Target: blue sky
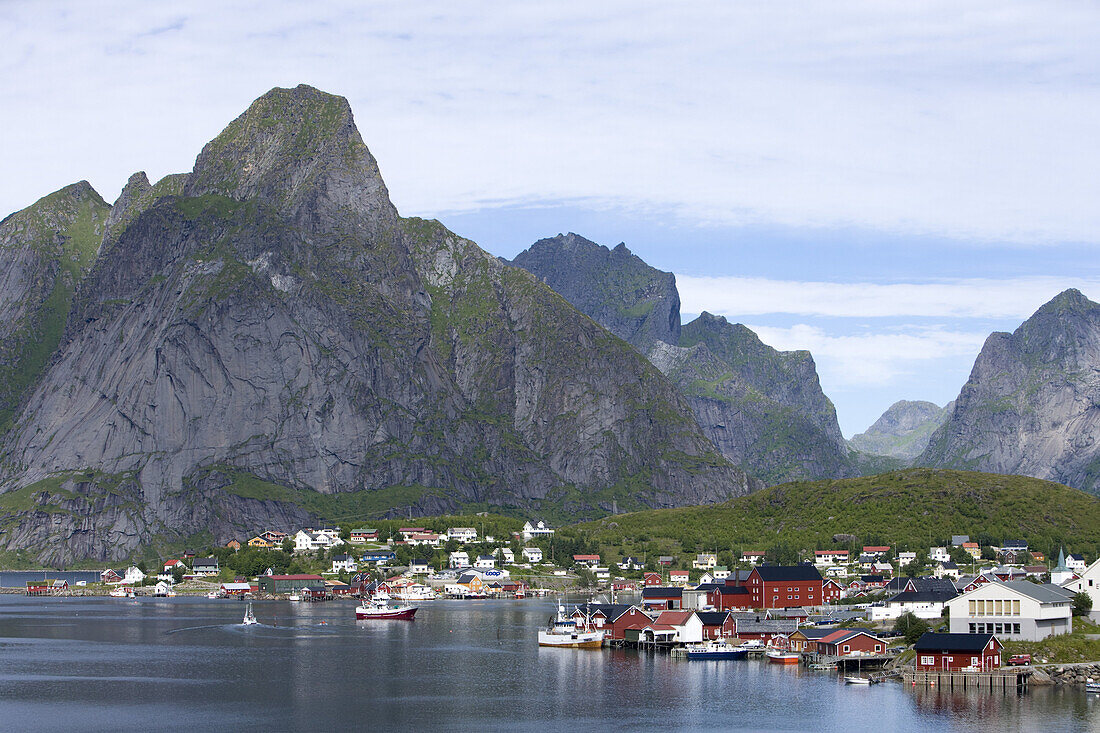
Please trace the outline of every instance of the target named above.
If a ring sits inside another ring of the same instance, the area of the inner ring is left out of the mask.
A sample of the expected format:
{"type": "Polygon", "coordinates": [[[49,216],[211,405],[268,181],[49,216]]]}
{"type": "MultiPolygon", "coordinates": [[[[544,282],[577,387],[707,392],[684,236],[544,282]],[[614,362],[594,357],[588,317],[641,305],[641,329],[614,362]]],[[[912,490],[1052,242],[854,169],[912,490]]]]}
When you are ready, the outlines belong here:
{"type": "Polygon", "coordinates": [[[74,180],[86,178],[110,201],[135,169],[156,177],[190,168],[201,146],[266,89],[304,82],[346,96],[402,214],[436,217],[497,255],[512,256],[538,238],[571,230],[609,246],[624,241],[648,262],[678,275],[686,317],[705,309],[748,324],[778,349],[810,348],[846,435],[863,429],[896,398],[947,401],[956,395],[989,331],[1014,329],[1031,311],[1068,286],[1100,299],[1095,249],[1100,236],[1100,43],[1100,6],[1077,2],[779,3],[562,2],[558,3],[100,3],[0,2],[0,138],[5,142],[0,211],[11,212],[74,180]]]}

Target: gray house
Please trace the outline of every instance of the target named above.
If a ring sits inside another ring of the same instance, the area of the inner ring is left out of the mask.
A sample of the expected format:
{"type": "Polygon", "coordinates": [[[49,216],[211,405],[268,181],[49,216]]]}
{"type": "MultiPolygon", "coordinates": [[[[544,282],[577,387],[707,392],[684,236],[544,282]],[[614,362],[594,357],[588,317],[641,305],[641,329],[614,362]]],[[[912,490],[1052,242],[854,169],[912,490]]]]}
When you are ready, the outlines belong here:
{"type": "Polygon", "coordinates": [[[1037,641],[1053,635],[1072,633],[1072,593],[1058,586],[1049,584],[1039,585],[1026,581],[988,582],[945,603],[950,612],[950,633],[992,634],[1002,640],[1037,641]]]}

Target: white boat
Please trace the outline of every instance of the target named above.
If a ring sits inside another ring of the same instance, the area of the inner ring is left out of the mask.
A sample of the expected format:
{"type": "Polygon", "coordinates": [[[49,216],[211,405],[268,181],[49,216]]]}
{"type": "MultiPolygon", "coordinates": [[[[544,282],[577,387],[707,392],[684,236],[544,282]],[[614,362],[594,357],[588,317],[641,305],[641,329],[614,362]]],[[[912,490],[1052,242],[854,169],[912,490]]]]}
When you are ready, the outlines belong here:
{"type": "Polygon", "coordinates": [[[300,601],[300,596],[297,594],[292,594],[288,596],[288,600],[293,602],[297,602],[300,601]]]}
{"type": "Polygon", "coordinates": [[[248,605],[241,624],[246,626],[250,625],[256,625],[259,623],[256,618],[253,611],[252,603],[250,602],[248,605]]]}
{"type": "Polygon", "coordinates": [[[390,605],[390,597],[383,591],[363,600],[361,605],[356,608],[356,620],[378,619],[383,620],[413,620],[419,607],[406,604],[390,605]]]}
{"type": "Polygon", "coordinates": [[[217,599],[221,597],[219,592],[215,591],[214,591],[207,593],[206,596],[209,599],[217,599]]]}
{"type": "Polygon", "coordinates": [[[604,631],[582,631],[577,629],[575,621],[571,618],[566,616],[564,608],[559,600],[556,618],[552,618],[547,628],[538,632],[538,646],[566,648],[597,649],[602,647],[604,636],[604,631]]]}
{"type": "Polygon", "coordinates": [[[843,681],[847,684],[864,685],[868,685],[872,684],[872,680],[868,678],[860,676],[845,676],[843,681]]]}
{"type": "Polygon", "coordinates": [[[114,589],[109,592],[109,597],[122,598],[127,597],[127,589],[120,587],[114,589]]]}

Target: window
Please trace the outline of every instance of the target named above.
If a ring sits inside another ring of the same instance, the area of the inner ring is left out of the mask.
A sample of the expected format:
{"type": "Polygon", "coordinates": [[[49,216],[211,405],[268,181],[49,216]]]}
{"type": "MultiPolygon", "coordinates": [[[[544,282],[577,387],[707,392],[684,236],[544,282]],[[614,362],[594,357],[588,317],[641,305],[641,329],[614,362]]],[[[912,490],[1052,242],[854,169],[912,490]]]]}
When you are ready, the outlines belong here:
{"type": "Polygon", "coordinates": [[[1020,616],[1021,612],[1020,603],[1022,603],[1018,600],[1012,600],[1012,615],[1016,616],[1020,616]]]}
{"type": "Polygon", "coordinates": [[[994,602],[995,604],[995,615],[1003,615],[1003,601],[999,599],[994,602]]]}
{"type": "Polygon", "coordinates": [[[979,666],[979,657],[971,657],[971,666],[979,666]]]}
{"type": "Polygon", "coordinates": [[[978,633],[976,629],[977,625],[977,624],[973,623],[969,623],[969,633],[974,634],[974,633],[978,633]]]}
{"type": "Polygon", "coordinates": [[[847,653],[848,652],[850,652],[850,645],[844,645],[843,647],[843,651],[847,653]]]}
{"type": "MultiPolygon", "coordinates": [[[[972,617],[976,615],[976,601],[972,599],[968,601],[969,611],[969,615],[972,617]]],[[[973,628],[973,624],[971,624],[972,630],[973,628]]]]}
{"type": "Polygon", "coordinates": [[[1013,625],[1013,633],[1017,635],[1021,634],[1021,624],[1017,623],[1016,623],[1014,624],[1013,625]]]}

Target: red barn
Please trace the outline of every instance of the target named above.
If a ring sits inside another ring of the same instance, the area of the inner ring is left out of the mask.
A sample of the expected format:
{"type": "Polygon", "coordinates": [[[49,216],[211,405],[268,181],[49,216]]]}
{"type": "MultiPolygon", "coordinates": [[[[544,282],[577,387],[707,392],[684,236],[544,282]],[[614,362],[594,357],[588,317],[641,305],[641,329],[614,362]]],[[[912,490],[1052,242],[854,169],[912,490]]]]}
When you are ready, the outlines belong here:
{"type": "Polygon", "coordinates": [[[844,586],[834,579],[830,578],[823,581],[822,590],[822,602],[825,603],[837,600],[843,597],[844,593],[844,586]]]}
{"type": "Polygon", "coordinates": [[[631,606],[612,620],[610,631],[610,638],[617,640],[625,639],[625,633],[627,629],[641,629],[653,623],[653,618],[645,613],[641,609],[636,606],[631,606]]]}
{"type": "Polygon", "coordinates": [[[933,633],[929,632],[922,635],[915,645],[917,670],[959,670],[971,668],[983,670],[1000,668],[1003,645],[991,634],[947,633],[933,633]]]}
{"type": "Polygon", "coordinates": [[[822,598],[822,575],[813,565],[797,565],[795,566],[758,566],[750,573],[747,585],[750,591],[754,608],[779,608],[820,605],[822,598]]]}

